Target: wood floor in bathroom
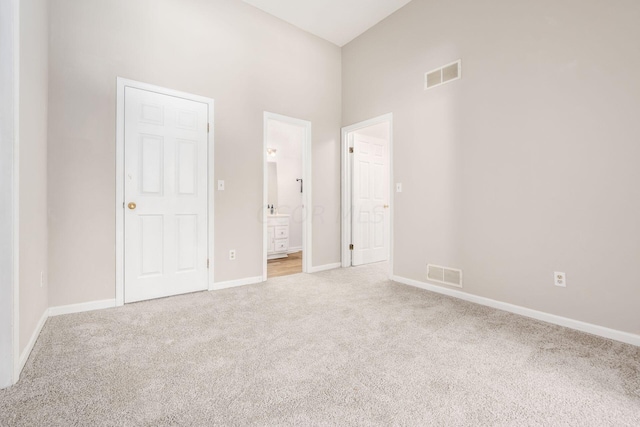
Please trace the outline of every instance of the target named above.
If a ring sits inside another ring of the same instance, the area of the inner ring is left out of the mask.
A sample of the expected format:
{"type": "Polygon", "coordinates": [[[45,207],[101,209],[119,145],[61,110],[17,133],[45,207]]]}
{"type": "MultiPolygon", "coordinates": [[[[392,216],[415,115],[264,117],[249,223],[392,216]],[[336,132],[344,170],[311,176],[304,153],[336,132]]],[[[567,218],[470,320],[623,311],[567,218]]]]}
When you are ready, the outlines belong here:
{"type": "Polygon", "coordinates": [[[289,254],[287,258],[283,258],[271,260],[268,260],[267,265],[267,277],[269,278],[300,273],[302,272],[302,251],[290,254],[289,254]]]}

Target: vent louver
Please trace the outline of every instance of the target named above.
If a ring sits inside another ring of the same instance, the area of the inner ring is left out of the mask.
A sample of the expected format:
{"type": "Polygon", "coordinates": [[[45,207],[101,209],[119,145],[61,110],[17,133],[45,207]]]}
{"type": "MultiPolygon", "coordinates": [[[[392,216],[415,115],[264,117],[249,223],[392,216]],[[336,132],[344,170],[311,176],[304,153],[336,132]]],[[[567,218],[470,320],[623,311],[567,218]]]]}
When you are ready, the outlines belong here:
{"type": "Polygon", "coordinates": [[[456,80],[461,78],[461,59],[452,63],[446,65],[437,69],[425,73],[425,90],[456,80]]]}
{"type": "Polygon", "coordinates": [[[428,264],[427,267],[427,276],[428,280],[453,286],[458,287],[462,287],[462,270],[428,264]]]}

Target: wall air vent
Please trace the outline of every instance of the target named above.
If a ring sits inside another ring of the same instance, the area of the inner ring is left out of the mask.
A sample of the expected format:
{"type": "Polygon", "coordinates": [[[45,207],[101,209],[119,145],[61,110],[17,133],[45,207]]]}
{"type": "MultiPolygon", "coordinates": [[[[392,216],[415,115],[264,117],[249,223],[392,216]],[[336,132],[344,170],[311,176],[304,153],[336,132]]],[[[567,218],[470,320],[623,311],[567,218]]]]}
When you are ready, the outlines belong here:
{"type": "Polygon", "coordinates": [[[456,80],[461,78],[461,59],[452,63],[446,65],[437,69],[425,73],[425,90],[456,80]]]}
{"type": "Polygon", "coordinates": [[[427,267],[427,276],[428,280],[452,286],[458,287],[462,287],[462,270],[428,264],[427,267]]]}

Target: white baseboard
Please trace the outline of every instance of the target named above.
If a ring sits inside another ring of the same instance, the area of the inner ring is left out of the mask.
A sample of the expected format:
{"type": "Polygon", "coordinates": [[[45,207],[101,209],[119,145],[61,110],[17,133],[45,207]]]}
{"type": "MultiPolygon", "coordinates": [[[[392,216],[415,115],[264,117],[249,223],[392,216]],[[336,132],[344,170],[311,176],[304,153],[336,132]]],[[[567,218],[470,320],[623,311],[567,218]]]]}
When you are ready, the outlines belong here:
{"type": "Polygon", "coordinates": [[[288,252],[286,253],[290,254],[299,252],[303,250],[303,247],[301,246],[299,247],[289,247],[288,252]]]}
{"type": "Polygon", "coordinates": [[[22,352],[19,359],[18,372],[17,379],[19,377],[29,357],[40,334],[49,316],[48,309],[44,311],[44,312],[31,336],[30,340],[25,348],[22,352]]]}
{"type": "Polygon", "coordinates": [[[396,282],[408,285],[482,305],[516,314],[584,332],[614,340],[637,346],[640,346],[640,335],[630,333],[616,330],[568,318],[539,311],[512,304],[499,301],[488,298],[475,295],[464,292],[394,275],[390,279],[396,282]]]}
{"type": "Polygon", "coordinates": [[[53,317],[54,316],[84,312],[103,309],[112,308],[116,307],[116,299],[109,299],[107,300],[102,300],[76,304],[62,306],[52,307],[49,308],[49,316],[53,317]]]}
{"type": "Polygon", "coordinates": [[[248,285],[255,284],[263,282],[262,276],[258,276],[254,277],[251,277],[240,279],[222,282],[218,282],[213,285],[209,290],[219,290],[248,285]]]}
{"type": "Polygon", "coordinates": [[[311,267],[309,273],[315,273],[334,269],[341,268],[342,264],[339,262],[336,263],[333,263],[324,265],[311,267]]]}

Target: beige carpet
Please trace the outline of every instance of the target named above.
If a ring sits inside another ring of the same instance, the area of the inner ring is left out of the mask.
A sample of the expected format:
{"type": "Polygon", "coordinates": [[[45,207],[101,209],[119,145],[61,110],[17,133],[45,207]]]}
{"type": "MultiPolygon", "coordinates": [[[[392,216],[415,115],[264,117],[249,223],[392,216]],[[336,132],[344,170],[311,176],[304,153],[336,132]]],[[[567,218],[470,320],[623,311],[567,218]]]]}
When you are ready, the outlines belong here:
{"type": "Polygon", "coordinates": [[[206,292],[129,305],[123,308],[50,318],[46,324],[17,386],[0,392],[0,426],[28,426],[301,425],[441,425],[640,426],[640,349],[391,282],[385,279],[384,264],[309,275],[295,275],[271,279],[268,283],[210,293],[206,292]]]}

